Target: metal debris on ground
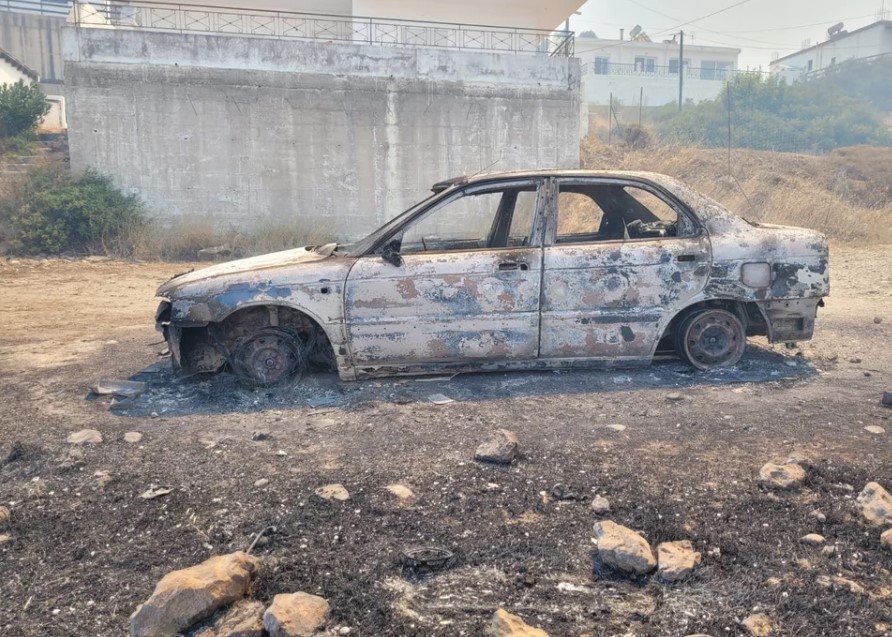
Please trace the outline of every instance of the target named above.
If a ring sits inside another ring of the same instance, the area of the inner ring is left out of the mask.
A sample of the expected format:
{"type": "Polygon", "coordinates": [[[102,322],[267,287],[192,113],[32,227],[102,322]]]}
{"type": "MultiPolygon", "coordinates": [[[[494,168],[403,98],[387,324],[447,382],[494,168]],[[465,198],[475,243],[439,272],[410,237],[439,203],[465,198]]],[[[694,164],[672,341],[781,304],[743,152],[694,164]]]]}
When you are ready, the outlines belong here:
{"type": "Polygon", "coordinates": [[[551,494],[554,499],[560,501],[585,501],[588,497],[584,494],[579,492],[571,487],[566,486],[562,484],[555,484],[551,491],[551,494]]]}
{"type": "Polygon", "coordinates": [[[450,551],[444,548],[436,547],[426,547],[424,548],[412,549],[405,551],[403,555],[402,564],[404,569],[416,573],[427,573],[441,570],[449,566],[454,558],[454,554],[450,551]]]}
{"type": "Polygon", "coordinates": [[[150,488],[141,494],[140,493],[140,497],[144,499],[153,499],[164,496],[169,494],[173,491],[168,488],[158,487],[154,485],[150,485],[150,488]]]}
{"type": "Polygon", "coordinates": [[[145,392],[147,383],[139,381],[119,380],[102,380],[90,390],[98,396],[111,395],[123,398],[135,398],[145,392]]]}
{"type": "Polygon", "coordinates": [[[429,395],[428,400],[432,403],[437,405],[441,405],[448,404],[455,401],[453,399],[448,397],[441,393],[429,395]]]}

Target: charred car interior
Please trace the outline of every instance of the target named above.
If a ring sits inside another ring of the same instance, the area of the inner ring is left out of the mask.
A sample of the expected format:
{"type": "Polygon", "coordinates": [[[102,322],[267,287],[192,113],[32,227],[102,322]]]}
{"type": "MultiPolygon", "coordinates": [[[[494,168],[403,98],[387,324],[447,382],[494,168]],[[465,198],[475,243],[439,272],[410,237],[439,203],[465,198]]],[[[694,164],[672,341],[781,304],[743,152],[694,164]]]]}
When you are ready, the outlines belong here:
{"type": "Polygon", "coordinates": [[[659,352],[670,351],[700,370],[734,366],[743,355],[747,336],[765,335],[771,343],[811,339],[818,306],[829,292],[828,249],[824,236],[809,230],[749,223],[671,177],[647,173],[584,171],[527,171],[457,178],[434,185],[432,195],[356,244],[314,246],[225,263],[176,277],[158,288],[162,301],[155,320],[170,346],[175,367],[189,374],[228,370],[252,382],[271,385],[312,369],[335,369],[343,379],[452,371],[494,370],[646,364],[659,352]]]}

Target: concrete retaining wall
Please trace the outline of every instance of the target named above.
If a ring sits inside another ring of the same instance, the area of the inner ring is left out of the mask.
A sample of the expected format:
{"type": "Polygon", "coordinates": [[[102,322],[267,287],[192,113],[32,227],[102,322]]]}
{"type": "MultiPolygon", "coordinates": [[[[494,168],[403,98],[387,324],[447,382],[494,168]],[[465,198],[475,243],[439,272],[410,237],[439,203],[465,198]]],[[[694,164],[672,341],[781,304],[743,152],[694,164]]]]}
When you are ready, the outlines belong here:
{"type": "Polygon", "coordinates": [[[260,222],[322,224],[334,234],[351,238],[363,235],[426,195],[429,185],[443,178],[486,170],[579,165],[579,61],[558,58],[205,35],[66,28],[63,33],[67,107],[72,168],[92,167],[109,174],[127,191],[139,194],[158,216],[209,215],[220,227],[249,227],[260,222]]]}
{"type": "Polygon", "coordinates": [[[65,24],[65,17],[45,16],[7,11],[0,11],[0,47],[21,62],[38,73],[42,82],[57,83],[62,81],[61,27],[65,24]]]}

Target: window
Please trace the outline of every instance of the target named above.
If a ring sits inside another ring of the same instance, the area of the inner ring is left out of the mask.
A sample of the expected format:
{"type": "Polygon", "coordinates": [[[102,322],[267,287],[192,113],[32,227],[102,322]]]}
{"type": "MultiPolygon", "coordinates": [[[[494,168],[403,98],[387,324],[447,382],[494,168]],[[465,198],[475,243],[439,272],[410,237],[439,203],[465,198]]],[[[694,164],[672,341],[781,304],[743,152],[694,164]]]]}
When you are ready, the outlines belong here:
{"type": "Polygon", "coordinates": [[[809,72],[813,71],[813,60],[809,60],[807,64],[807,71],[809,72]]]}
{"type": "Polygon", "coordinates": [[[594,74],[599,75],[609,75],[609,57],[596,57],[594,61],[594,74]]]}
{"type": "Polygon", "coordinates": [[[636,72],[643,73],[654,73],[656,66],[656,58],[648,57],[636,57],[634,66],[636,72]]]}
{"type": "Polygon", "coordinates": [[[732,69],[733,64],[731,62],[723,61],[712,61],[704,60],[701,64],[700,79],[707,80],[724,80],[728,78],[729,73],[732,69]]]}
{"type": "MultiPolygon", "coordinates": [[[[668,68],[669,74],[676,75],[679,73],[679,58],[669,58],[669,64],[668,68]]],[[[689,68],[690,64],[690,60],[685,58],[684,63],[685,69],[689,68]]]]}
{"type": "Polygon", "coordinates": [[[660,197],[642,188],[610,184],[593,184],[566,182],[561,184],[558,200],[558,216],[555,243],[566,244],[643,239],[655,239],[693,234],[694,229],[686,217],[680,216],[671,205],[660,197]]]}
{"type": "Polygon", "coordinates": [[[467,193],[444,203],[412,222],[390,241],[388,245],[402,254],[442,251],[473,250],[528,245],[536,209],[537,191],[534,185],[467,193]]]}

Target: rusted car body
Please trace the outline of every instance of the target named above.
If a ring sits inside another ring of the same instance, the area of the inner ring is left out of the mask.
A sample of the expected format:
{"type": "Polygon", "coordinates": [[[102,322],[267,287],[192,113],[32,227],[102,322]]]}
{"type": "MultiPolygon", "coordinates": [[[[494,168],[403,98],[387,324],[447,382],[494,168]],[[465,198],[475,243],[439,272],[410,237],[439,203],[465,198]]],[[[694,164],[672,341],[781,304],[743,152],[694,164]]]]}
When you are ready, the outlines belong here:
{"type": "Polygon", "coordinates": [[[771,343],[811,339],[818,306],[829,292],[828,249],[824,236],[809,230],[750,223],[670,177],[647,173],[584,171],[528,171],[459,178],[434,185],[434,194],[356,244],[316,246],[220,264],[171,279],[157,290],[163,299],[155,319],[168,340],[175,367],[191,373],[228,369],[257,382],[277,382],[313,364],[335,366],[342,379],[449,371],[498,370],[648,363],[659,349],[672,349],[700,370],[737,364],[749,335],[766,335],[771,343]]]}

